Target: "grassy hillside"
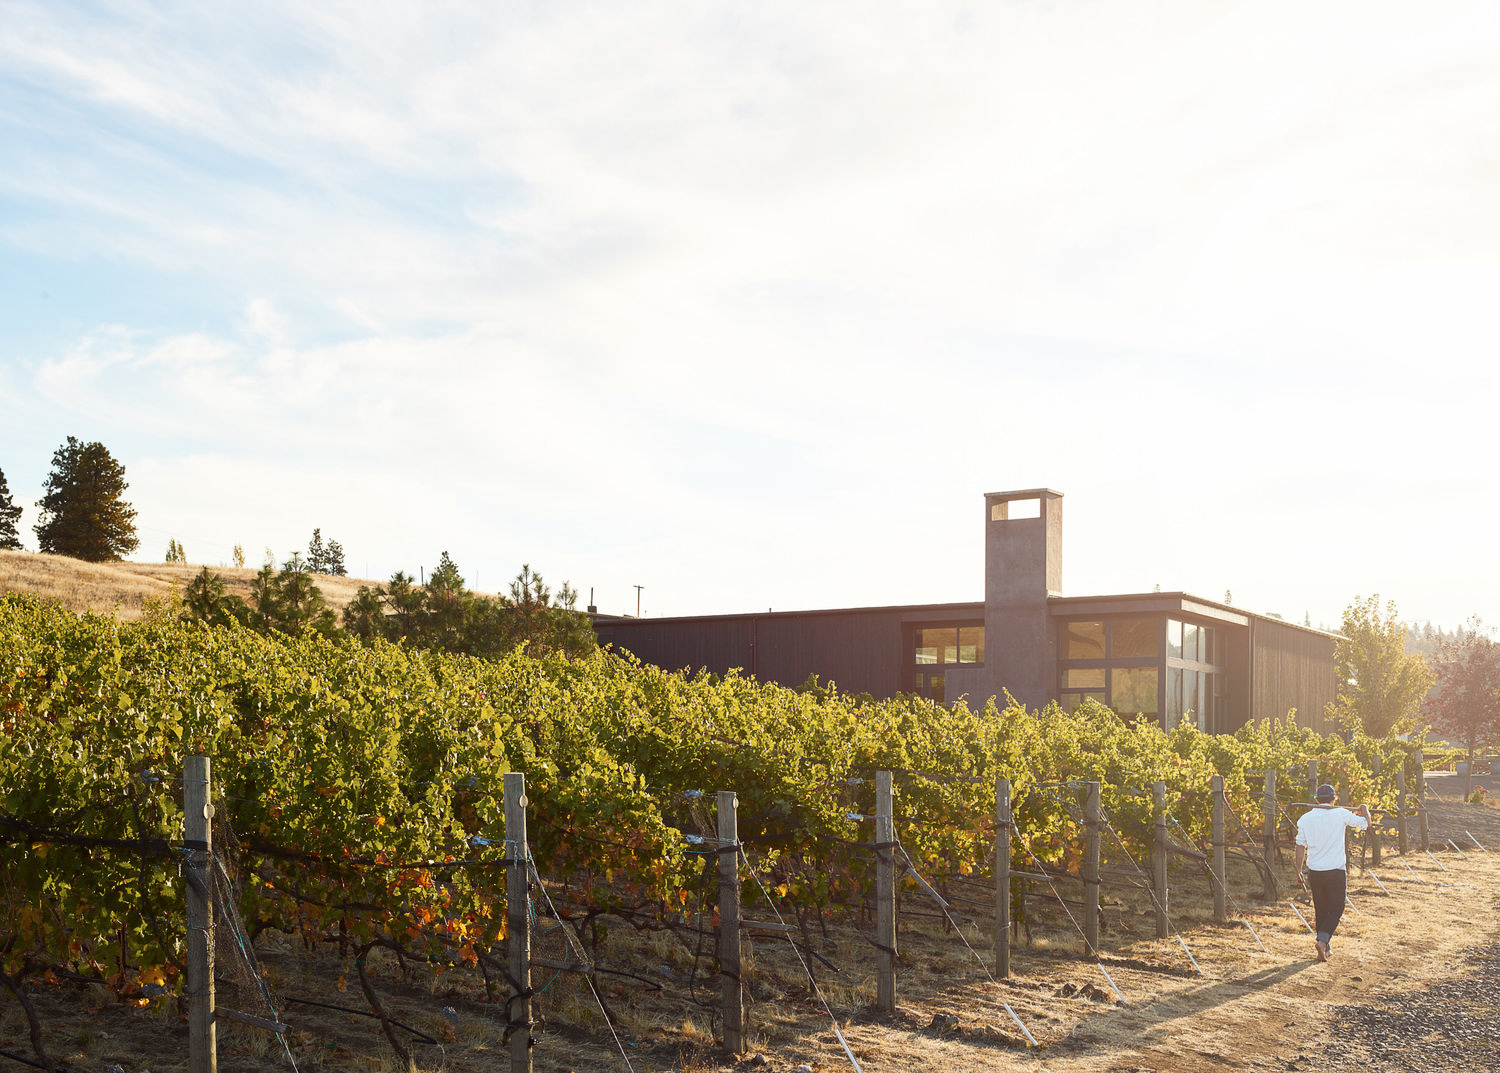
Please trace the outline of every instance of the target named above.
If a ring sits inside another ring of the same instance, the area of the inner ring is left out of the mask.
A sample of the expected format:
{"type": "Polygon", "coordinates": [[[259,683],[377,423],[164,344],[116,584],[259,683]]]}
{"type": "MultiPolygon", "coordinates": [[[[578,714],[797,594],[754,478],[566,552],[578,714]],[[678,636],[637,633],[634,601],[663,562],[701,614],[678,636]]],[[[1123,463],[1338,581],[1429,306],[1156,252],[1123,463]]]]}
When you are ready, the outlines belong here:
{"type": "MultiPolygon", "coordinates": [[[[180,589],[202,569],[203,564],[140,563],[136,562],[91,563],[58,555],[0,550],[0,593],[13,592],[34,593],[76,612],[89,610],[128,621],[140,618],[145,598],[165,596],[175,583],[180,589]]],[[[328,604],[337,614],[353,599],[360,586],[376,583],[354,578],[318,575],[316,581],[328,604]]],[[[228,591],[248,599],[255,569],[209,566],[225,578],[228,591]]]]}

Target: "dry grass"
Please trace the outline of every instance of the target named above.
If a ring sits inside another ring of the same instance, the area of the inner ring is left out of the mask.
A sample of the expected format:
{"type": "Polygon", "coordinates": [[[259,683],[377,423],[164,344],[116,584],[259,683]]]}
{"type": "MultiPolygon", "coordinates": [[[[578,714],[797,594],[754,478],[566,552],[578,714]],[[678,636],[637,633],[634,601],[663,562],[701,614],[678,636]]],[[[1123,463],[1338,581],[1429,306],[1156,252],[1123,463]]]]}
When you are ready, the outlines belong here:
{"type": "MultiPolygon", "coordinates": [[[[32,592],[76,612],[90,611],[128,621],[140,618],[147,600],[167,596],[175,584],[179,590],[201,571],[204,564],[139,563],[135,562],[90,563],[58,555],[0,550],[0,592],[32,592]]],[[[338,612],[354,598],[360,586],[377,584],[367,580],[319,575],[316,581],[329,606],[338,612]]],[[[248,598],[255,569],[209,565],[210,569],[224,577],[228,593],[248,598]]]]}
{"type": "MultiPolygon", "coordinates": [[[[1346,914],[1330,965],[1313,963],[1311,940],[1285,899],[1266,907],[1249,898],[1257,879],[1247,866],[1232,875],[1232,888],[1270,952],[1262,954],[1241,924],[1215,926],[1202,880],[1186,867],[1175,875],[1171,911],[1204,974],[1192,976],[1180,945],[1154,939],[1149,902],[1134,892],[1114,886],[1105,943],[1110,974],[1128,1001],[1114,1004],[1098,967],[1079,960],[1077,933],[1041,913],[1033,945],[1016,950],[1014,977],[995,986],[955,935],[929,919],[902,925],[897,1011],[887,1016],[875,1012],[875,951],[853,921],[836,925],[821,952],[840,966],[838,974],[819,969],[819,982],[864,1070],[949,1073],[1042,1069],[1066,1072],[1316,1069],[1310,1045],[1341,1004],[1365,1002],[1464,971],[1457,952],[1500,933],[1500,853],[1459,855],[1438,853],[1449,874],[1418,852],[1408,858],[1421,878],[1463,884],[1449,887],[1398,881],[1406,870],[1392,859],[1381,872],[1390,896],[1357,871],[1350,879],[1355,912],[1346,914]],[[1000,1000],[1007,1002],[1044,1046],[1035,1052],[1024,1047],[1000,1000]]],[[[750,1054],[727,1057],[715,1047],[711,1012],[693,1003],[686,983],[691,961],[674,938],[619,930],[606,946],[611,964],[663,981],[661,993],[621,978],[601,977],[598,986],[637,1073],[740,1073],[758,1052],[768,1073],[786,1073],[804,1062],[825,1073],[850,1068],[830,1022],[784,942],[756,938],[748,972],[750,1054]]],[[[480,981],[466,973],[402,976],[393,959],[379,951],[370,960],[376,984],[396,1017],[444,1040],[443,1050],[418,1045],[413,1052],[423,1070],[500,1072],[508,1068],[503,1004],[485,1002],[480,981]]],[[[108,1002],[94,989],[59,988],[39,994],[55,1058],[81,1069],[117,1062],[129,1073],[173,1073],[185,1063],[185,1030],[172,1003],[137,1012],[108,1002]]],[[[539,1072],[626,1069],[584,978],[537,969],[533,977],[547,1029],[533,1053],[539,1072]]],[[[284,1005],[299,1068],[396,1073],[394,1058],[373,1020],[353,1014],[284,1005]]],[[[314,950],[267,932],[256,943],[279,991],[354,1007],[364,1006],[351,969],[333,950],[314,950]]],[[[231,1026],[221,1029],[220,1067],[227,1073],[267,1073],[288,1067],[279,1047],[265,1035],[231,1026]]],[[[1468,831],[1500,850],[1500,810],[1453,804],[1434,807],[1433,842],[1468,831]]],[[[0,996],[0,1036],[26,1050],[18,1012],[0,996]]],[[[965,928],[967,940],[987,959],[992,947],[988,929],[965,928]]],[[[712,979],[697,989],[701,999],[717,993],[712,979]]],[[[907,907],[930,908],[912,891],[907,907]]]]}

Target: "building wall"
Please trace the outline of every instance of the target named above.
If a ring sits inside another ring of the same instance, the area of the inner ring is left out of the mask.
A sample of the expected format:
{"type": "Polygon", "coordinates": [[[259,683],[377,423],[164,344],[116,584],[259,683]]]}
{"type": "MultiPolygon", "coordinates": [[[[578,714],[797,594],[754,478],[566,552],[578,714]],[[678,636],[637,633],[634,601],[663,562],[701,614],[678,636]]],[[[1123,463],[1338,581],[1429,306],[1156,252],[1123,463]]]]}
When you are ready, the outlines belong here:
{"type": "Polygon", "coordinates": [[[1257,618],[1251,622],[1251,708],[1248,719],[1281,718],[1292,708],[1297,708],[1297,723],[1325,734],[1338,729],[1326,717],[1325,706],[1335,699],[1334,638],[1272,620],[1257,618]]]}
{"type": "Polygon", "coordinates": [[[963,604],[822,611],[673,619],[600,619],[594,624],[600,643],[630,651],[644,661],[672,670],[707,670],[722,674],[735,667],[762,680],[796,687],[815,673],[823,683],[834,682],[841,691],[887,697],[909,690],[912,662],[908,631],[911,624],[947,622],[959,618],[978,620],[983,611],[980,604],[963,604]]]}

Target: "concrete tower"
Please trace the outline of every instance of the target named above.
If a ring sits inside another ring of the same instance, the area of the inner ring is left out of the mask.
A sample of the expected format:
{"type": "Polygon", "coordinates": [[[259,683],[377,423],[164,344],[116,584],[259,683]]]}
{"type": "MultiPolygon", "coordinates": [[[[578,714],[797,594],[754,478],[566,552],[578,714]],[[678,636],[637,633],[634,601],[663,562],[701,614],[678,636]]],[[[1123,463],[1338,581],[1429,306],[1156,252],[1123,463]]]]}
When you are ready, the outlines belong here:
{"type": "Polygon", "coordinates": [[[1045,704],[1056,692],[1057,641],[1048,619],[1048,596],[1061,595],[1062,493],[1044,488],[985,494],[985,602],[986,674],[992,691],[1002,703],[1005,690],[1030,708],[1045,704]]]}

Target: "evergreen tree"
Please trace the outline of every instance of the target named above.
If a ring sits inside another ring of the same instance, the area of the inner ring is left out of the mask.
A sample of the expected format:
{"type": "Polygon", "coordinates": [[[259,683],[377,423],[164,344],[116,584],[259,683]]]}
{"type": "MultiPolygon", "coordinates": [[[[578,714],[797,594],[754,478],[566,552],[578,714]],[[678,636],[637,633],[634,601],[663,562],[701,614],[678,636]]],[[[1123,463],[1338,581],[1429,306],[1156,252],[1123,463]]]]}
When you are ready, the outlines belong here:
{"type": "Polygon", "coordinates": [[[18,534],[17,525],[22,509],[14,504],[3,471],[0,471],[0,549],[11,550],[22,550],[18,534]]]}
{"type": "Polygon", "coordinates": [[[165,563],[186,563],[185,553],[180,543],[173,538],[169,540],[169,544],[165,556],[165,563]]]}
{"type": "Polygon", "coordinates": [[[308,546],[307,567],[311,572],[320,574],[327,573],[326,564],[326,553],[321,534],[320,529],[315,528],[308,546]]]}
{"type": "Polygon", "coordinates": [[[35,528],[41,551],[96,562],[119,560],[140,546],[135,531],[136,510],[121,498],[127,487],[123,468],[100,442],[85,444],[70,436],[54,454],[43,498],[36,503],[42,514],[35,528]]]}
{"type": "Polygon", "coordinates": [[[189,621],[205,622],[211,625],[226,625],[231,622],[246,623],[250,617],[250,608],[241,597],[227,594],[225,579],[205,566],[186,586],[183,593],[183,618],[189,621]]]}
{"type": "Polygon", "coordinates": [[[326,573],[335,576],[347,576],[347,571],[345,563],[344,551],[340,543],[335,540],[330,540],[327,546],[326,555],[326,573]]]}

